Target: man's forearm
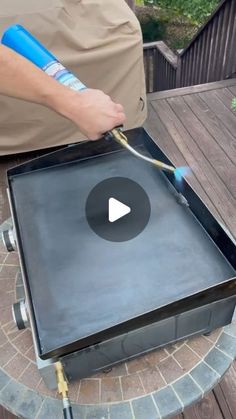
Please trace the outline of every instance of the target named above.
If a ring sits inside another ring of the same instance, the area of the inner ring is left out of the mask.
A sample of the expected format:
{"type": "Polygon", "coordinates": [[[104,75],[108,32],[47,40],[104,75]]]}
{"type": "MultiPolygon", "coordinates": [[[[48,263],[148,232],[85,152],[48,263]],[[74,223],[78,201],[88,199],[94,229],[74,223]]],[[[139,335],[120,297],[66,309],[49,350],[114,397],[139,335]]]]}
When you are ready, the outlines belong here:
{"type": "Polygon", "coordinates": [[[110,97],[99,90],[91,89],[87,89],[81,92],[74,91],[69,88],[64,86],[56,81],[23,57],[4,46],[0,45],[0,94],[25,100],[46,106],[54,110],[58,113],[74,122],[86,136],[91,139],[98,139],[105,132],[115,127],[124,123],[125,119],[124,111],[122,106],[113,102],[110,97]]]}
{"type": "Polygon", "coordinates": [[[68,90],[65,88],[34,65],[32,63],[10,49],[0,44],[0,94],[18,98],[44,105],[51,106],[51,101],[53,101],[54,96],[58,94],[62,94],[68,90]]]}

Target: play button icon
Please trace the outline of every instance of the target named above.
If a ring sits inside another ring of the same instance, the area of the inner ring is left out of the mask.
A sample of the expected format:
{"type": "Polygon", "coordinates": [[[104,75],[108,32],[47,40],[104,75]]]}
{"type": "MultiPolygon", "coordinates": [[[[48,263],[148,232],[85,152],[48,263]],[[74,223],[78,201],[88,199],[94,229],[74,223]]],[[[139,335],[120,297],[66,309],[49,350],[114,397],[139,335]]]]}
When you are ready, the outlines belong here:
{"type": "Polygon", "coordinates": [[[131,212],[131,208],[123,203],[114,198],[110,198],[109,200],[109,204],[108,215],[109,222],[113,222],[112,223],[118,220],[131,212]]]}
{"type": "Polygon", "coordinates": [[[136,182],[130,179],[121,177],[113,177],[104,180],[95,186],[88,195],[85,208],[87,221],[92,231],[102,238],[114,242],[120,242],[129,240],[134,238],[143,231],[149,221],[151,208],[147,194],[141,186],[136,182]]]}

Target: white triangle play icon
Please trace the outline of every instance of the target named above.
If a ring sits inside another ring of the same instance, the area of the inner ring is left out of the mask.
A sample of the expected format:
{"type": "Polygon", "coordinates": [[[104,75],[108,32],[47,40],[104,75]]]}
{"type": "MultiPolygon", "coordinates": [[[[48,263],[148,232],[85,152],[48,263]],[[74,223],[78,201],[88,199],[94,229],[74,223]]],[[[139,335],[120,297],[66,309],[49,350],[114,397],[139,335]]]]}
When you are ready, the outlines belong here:
{"type": "Polygon", "coordinates": [[[123,217],[131,212],[131,208],[114,198],[109,198],[108,207],[108,216],[109,222],[114,222],[123,217]]]}

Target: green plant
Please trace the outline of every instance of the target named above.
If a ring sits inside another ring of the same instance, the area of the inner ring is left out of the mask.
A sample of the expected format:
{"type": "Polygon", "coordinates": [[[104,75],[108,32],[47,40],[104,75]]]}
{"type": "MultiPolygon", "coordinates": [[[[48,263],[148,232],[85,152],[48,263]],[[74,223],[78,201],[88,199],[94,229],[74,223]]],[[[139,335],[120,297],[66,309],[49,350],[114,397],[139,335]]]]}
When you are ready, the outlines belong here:
{"type": "Polygon", "coordinates": [[[136,14],[141,26],[143,37],[143,41],[146,42],[151,42],[160,40],[164,38],[166,29],[165,24],[165,22],[161,21],[159,17],[158,11],[150,8],[148,7],[140,7],[136,8],[136,14]]]}
{"type": "MultiPolygon", "coordinates": [[[[149,42],[162,39],[166,42],[169,47],[175,50],[185,48],[199,28],[207,19],[209,15],[213,12],[219,1],[220,0],[144,0],[145,7],[140,7],[136,6],[136,13],[139,20],[140,21],[143,34],[144,42],[149,42]],[[143,16],[142,10],[146,10],[143,16]],[[144,17],[148,14],[148,18],[144,17]]],[[[136,4],[141,1],[140,0],[136,0],[136,4]]]]}
{"type": "Polygon", "coordinates": [[[232,108],[235,112],[236,110],[236,96],[234,99],[233,97],[232,104],[232,108]]]}
{"type": "Polygon", "coordinates": [[[219,2],[219,0],[150,0],[146,0],[145,3],[150,3],[155,5],[155,6],[167,9],[174,15],[187,17],[191,22],[197,25],[202,24],[215,8],[219,2]]]}

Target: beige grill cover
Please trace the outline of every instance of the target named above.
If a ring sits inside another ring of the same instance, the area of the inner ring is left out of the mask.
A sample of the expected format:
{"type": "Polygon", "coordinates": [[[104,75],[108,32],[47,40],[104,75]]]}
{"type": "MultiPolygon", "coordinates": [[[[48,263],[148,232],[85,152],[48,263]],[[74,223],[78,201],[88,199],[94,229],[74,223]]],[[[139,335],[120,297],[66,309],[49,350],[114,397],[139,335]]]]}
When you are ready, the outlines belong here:
{"type": "MultiPolygon", "coordinates": [[[[146,116],[146,107],[145,88],[142,53],[142,41],[139,22],[124,0],[23,0],[19,1],[11,0],[0,0],[0,37],[7,27],[15,23],[22,24],[48,48],[61,62],[84,82],[88,87],[101,89],[124,106],[127,118],[126,129],[142,125],[146,116]]],[[[69,121],[44,107],[16,99],[0,96],[0,155],[22,152],[76,142],[84,138],[75,125],[69,121]]]]}

